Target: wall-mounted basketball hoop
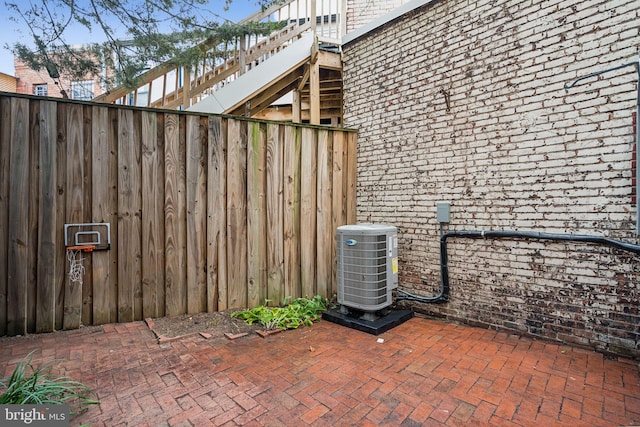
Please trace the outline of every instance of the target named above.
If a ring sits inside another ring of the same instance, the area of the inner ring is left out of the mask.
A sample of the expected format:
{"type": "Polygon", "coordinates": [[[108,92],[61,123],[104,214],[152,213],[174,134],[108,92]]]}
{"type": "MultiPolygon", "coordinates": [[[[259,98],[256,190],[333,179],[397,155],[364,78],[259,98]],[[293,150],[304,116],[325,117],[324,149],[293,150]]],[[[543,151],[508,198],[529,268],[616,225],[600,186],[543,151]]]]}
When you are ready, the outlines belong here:
{"type": "Polygon", "coordinates": [[[64,231],[65,247],[93,245],[95,251],[105,250],[109,250],[111,242],[110,235],[110,223],[76,223],[74,224],[64,224],[64,231]]]}
{"type": "Polygon", "coordinates": [[[82,286],[85,268],[82,262],[85,258],[81,253],[89,253],[94,251],[109,250],[111,242],[110,235],[110,223],[77,223],[75,224],[64,224],[64,230],[65,248],[69,265],[68,276],[71,282],[76,283],[82,286]]]}

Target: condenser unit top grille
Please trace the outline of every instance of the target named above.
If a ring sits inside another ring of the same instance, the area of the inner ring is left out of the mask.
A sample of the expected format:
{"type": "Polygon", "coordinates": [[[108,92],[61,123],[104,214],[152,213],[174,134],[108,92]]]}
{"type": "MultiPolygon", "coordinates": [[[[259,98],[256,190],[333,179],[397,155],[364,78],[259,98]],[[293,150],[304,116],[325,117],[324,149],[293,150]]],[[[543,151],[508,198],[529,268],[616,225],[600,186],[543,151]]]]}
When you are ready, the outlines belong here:
{"type": "Polygon", "coordinates": [[[337,228],[340,233],[340,231],[347,232],[361,232],[364,234],[379,235],[380,233],[389,232],[397,233],[397,230],[395,226],[388,225],[384,224],[373,224],[368,223],[364,224],[357,224],[340,226],[337,228]]]}

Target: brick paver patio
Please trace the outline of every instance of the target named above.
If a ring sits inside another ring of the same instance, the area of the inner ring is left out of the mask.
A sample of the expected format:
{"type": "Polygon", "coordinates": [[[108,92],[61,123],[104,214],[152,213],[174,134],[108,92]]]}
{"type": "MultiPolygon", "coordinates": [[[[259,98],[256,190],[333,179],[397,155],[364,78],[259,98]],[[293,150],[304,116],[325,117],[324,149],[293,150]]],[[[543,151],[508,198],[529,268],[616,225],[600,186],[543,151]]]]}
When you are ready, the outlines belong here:
{"type": "Polygon", "coordinates": [[[640,425],[640,379],[637,361],[625,359],[611,360],[598,353],[507,334],[416,317],[378,337],[323,321],[316,325],[263,338],[256,335],[233,341],[192,336],[160,345],[144,322],[105,326],[64,333],[0,339],[0,374],[6,377],[21,358],[35,349],[34,362],[58,359],[70,375],[97,391],[101,404],[74,420],[72,424],[90,423],[95,426],[174,426],[239,425],[292,426],[307,425],[330,426],[515,425],[622,426],[640,425]]]}

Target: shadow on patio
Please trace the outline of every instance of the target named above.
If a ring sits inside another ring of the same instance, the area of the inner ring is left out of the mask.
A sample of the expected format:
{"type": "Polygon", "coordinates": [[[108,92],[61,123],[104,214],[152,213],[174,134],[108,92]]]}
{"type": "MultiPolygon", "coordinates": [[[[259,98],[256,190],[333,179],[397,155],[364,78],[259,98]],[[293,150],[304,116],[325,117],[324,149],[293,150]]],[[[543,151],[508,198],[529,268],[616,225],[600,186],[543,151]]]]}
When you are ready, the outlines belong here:
{"type": "Polygon", "coordinates": [[[468,327],[417,317],[377,337],[324,321],[313,326],[263,338],[256,335],[232,341],[194,336],[160,345],[144,322],[86,328],[76,331],[0,339],[0,372],[7,376],[21,359],[34,349],[34,363],[60,358],[68,374],[97,391],[101,405],[73,420],[72,424],[89,423],[95,426],[231,425],[388,425],[392,426],[447,425],[583,425],[596,426],[640,424],[640,380],[637,361],[622,359],[611,360],[595,352],[520,337],[506,333],[468,327]]]}

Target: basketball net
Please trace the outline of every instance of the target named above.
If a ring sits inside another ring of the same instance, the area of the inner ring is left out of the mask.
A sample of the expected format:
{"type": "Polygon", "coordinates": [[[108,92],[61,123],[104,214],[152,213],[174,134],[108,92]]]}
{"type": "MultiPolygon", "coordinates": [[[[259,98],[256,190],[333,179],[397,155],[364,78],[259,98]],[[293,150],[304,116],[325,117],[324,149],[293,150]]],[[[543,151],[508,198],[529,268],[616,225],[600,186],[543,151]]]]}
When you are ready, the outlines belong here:
{"type": "Polygon", "coordinates": [[[70,265],[68,273],[68,276],[71,282],[76,283],[82,286],[83,282],[83,276],[85,271],[85,267],[81,262],[86,258],[81,256],[81,250],[77,249],[67,249],[67,258],[70,265]]]}

